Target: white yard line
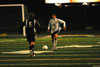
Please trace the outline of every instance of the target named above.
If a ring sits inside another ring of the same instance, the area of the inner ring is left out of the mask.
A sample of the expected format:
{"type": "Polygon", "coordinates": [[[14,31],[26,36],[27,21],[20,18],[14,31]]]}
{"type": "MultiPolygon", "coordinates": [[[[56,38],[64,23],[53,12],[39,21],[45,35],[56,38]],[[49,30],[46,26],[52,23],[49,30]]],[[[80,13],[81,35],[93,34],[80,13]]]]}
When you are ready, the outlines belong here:
{"type": "Polygon", "coordinates": [[[99,43],[100,43],[100,42],[96,42],[99,43]]]}
{"type": "MultiPolygon", "coordinates": [[[[86,48],[86,47],[94,47],[94,46],[97,46],[97,45],[69,45],[69,46],[58,46],[57,49],[61,49],[61,48],[72,48],[72,47],[75,47],[75,48],[86,48]]],[[[12,52],[0,52],[4,54],[29,54],[30,52],[29,50],[13,51],[12,52]]],[[[44,51],[35,51],[36,54],[42,54],[42,53],[51,53],[54,52],[54,51],[51,50],[51,51],[44,50],[44,51]]],[[[98,45],[99,46],[99,45],[98,45]]]]}
{"type": "Polygon", "coordinates": [[[75,47],[93,47],[93,45],[70,45],[68,46],[59,46],[56,48],[60,49],[58,48],[64,48],[75,47]]]}
{"type": "MultiPolygon", "coordinates": [[[[8,54],[29,54],[31,52],[28,50],[20,50],[22,51],[17,51],[7,52],[3,52],[1,53],[8,54]]],[[[36,54],[47,53],[52,53],[54,51],[35,51],[36,54]]]]}
{"type": "MultiPolygon", "coordinates": [[[[57,37],[94,37],[96,35],[60,35],[57,37]]],[[[50,35],[48,35],[43,37],[47,38],[50,38],[52,36],[50,35]]]]}

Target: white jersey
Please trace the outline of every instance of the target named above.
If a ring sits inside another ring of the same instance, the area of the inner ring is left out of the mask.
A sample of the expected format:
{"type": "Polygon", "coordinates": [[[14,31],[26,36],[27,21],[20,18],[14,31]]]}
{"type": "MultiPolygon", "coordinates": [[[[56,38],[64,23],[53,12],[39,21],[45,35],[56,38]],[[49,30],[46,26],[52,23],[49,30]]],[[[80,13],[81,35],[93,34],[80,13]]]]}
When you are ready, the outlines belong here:
{"type": "Polygon", "coordinates": [[[50,19],[48,26],[48,29],[51,29],[51,33],[53,33],[57,31],[60,31],[61,29],[60,23],[61,24],[62,23],[64,28],[65,26],[66,28],[66,22],[60,19],[56,18],[57,19],[50,19]]]}

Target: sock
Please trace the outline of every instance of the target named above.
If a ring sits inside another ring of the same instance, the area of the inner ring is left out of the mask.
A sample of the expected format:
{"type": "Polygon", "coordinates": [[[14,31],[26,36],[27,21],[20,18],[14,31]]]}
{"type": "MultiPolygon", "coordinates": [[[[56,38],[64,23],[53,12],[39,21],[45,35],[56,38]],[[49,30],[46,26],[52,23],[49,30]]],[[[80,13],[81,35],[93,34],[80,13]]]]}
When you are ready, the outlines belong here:
{"type": "Polygon", "coordinates": [[[57,40],[55,40],[55,48],[57,45],[57,40]]]}
{"type": "Polygon", "coordinates": [[[55,45],[55,41],[53,39],[52,43],[53,49],[55,45]]]}
{"type": "Polygon", "coordinates": [[[30,46],[29,45],[30,50],[34,51],[34,45],[30,46]]]}

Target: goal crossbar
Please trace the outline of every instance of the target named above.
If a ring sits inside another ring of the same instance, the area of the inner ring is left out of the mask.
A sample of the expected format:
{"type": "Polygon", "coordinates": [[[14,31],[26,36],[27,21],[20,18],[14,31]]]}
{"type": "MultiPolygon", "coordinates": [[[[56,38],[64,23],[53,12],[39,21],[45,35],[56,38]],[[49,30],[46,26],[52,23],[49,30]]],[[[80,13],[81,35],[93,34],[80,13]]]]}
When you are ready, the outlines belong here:
{"type": "MultiPolygon", "coordinates": [[[[17,7],[17,6],[21,7],[22,15],[22,22],[26,21],[25,20],[25,13],[24,4],[1,4],[0,7],[17,7]]],[[[25,29],[25,25],[23,28],[23,36],[26,36],[25,29]]]]}

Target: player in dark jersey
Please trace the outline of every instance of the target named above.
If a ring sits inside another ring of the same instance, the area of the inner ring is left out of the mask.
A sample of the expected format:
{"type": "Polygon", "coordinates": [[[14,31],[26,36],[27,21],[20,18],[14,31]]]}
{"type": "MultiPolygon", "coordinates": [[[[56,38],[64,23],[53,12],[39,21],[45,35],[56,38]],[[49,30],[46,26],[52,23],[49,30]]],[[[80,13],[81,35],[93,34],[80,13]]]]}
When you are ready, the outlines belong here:
{"type": "Polygon", "coordinates": [[[24,23],[24,25],[26,28],[26,33],[27,41],[29,42],[30,46],[29,45],[30,52],[30,56],[32,56],[30,57],[35,56],[34,50],[35,44],[35,40],[36,34],[39,34],[40,32],[40,25],[36,19],[34,18],[35,14],[33,13],[31,13],[28,20],[27,18],[24,23]]]}

